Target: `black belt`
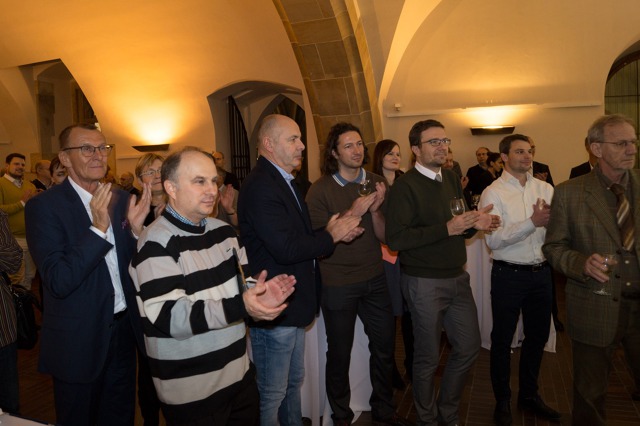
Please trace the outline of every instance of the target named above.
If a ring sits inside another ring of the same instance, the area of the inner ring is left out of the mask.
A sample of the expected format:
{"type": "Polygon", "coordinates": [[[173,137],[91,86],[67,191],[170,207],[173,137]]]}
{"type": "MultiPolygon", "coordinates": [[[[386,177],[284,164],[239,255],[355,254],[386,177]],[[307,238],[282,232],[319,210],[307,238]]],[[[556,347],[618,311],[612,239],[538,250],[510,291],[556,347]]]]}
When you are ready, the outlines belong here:
{"type": "Polygon", "coordinates": [[[121,311],[114,314],[113,319],[115,321],[117,321],[123,317],[128,311],[128,310],[126,307],[125,309],[121,311]]]}
{"type": "Polygon", "coordinates": [[[540,263],[534,264],[517,264],[495,259],[494,258],[493,263],[495,265],[501,266],[515,270],[518,270],[530,272],[538,272],[542,270],[548,266],[548,262],[546,261],[540,263]]]}
{"type": "Polygon", "coordinates": [[[622,293],[621,296],[626,299],[633,300],[640,300],[640,293],[627,293],[629,294],[622,293]]]}

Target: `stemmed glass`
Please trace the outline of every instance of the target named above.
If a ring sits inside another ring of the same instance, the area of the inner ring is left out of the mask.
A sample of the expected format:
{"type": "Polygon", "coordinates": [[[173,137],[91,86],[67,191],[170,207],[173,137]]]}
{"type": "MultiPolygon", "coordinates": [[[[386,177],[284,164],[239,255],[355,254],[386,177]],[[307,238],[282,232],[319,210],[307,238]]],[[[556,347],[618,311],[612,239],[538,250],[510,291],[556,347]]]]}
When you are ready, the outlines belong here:
{"type": "MultiPolygon", "coordinates": [[[[615,254],[611,254],[607,253],[608,254],[602,254],[603,258],[603,263],[606,267],[606,270],[602,271],[607,275],[610,275],[612,271],[614,266],[618,264],[617,258],[615,254]]],[[[610,294],[606,289],[606,282],[604,283],[600,283],[600,288],[592,292],[596,294],[604,296],[609,296],[610,294]]]]}
{"type": "Polygon", "coordinates": [[[359,184],[358,192],[360,196],[366,196],[370,194],[372,190],[372,187],[371,180],[366,178],[363,178],[361,182],[359,184]]]}
{"type": "Polygon", "coordinates": [[[472,194],[471,207],[473,210],[477,210],[480,200],[480,195],[476,194],[474,194],[473,196],[472,194]]]}
{"type": "Polygon", "coordinates": [[[454,198],[450,200],[450,209],[453,216],[455,216],[462,215],[465,211],[465,209],[464,200],[460,198],[454,198]]]}

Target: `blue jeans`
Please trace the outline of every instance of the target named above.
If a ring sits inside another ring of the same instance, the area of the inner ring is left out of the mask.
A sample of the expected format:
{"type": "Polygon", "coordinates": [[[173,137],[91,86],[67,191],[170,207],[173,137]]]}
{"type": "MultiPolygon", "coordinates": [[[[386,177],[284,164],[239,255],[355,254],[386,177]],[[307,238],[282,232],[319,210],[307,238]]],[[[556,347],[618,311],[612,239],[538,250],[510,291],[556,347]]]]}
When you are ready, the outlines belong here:
{"type": "Polygon", "coordinates": [[[19,392],[18,379],[17,354],[17,346],[15,342],[4,347],[0,348],[0,407],[3,411],[15,414],[19,414],[19,392]]]}
{"type": "Polygon", "coordinates": [[[279,326],[272,328],[251,327],[250,331],[253,359],[257,372],[257,382],[260,395],[260,422],[261,426],[290,425],[302,425],[301,400],[301,388],[304,377],[304,342],[305,332],[304,328],[279,326]]]}

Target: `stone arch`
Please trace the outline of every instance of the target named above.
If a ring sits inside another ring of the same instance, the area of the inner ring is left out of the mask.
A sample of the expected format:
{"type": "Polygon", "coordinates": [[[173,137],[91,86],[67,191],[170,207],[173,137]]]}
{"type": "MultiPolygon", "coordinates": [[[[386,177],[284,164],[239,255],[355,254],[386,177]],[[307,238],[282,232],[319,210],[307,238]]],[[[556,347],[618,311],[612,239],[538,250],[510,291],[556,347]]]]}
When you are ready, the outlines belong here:
{"type": "Polygon", "coordinates": [[[289,37],[298,62],[308,95],[317,135],[319,141],[325,140],[331,125],[341,121],[351,122],[360,128],[364,141],[374,141],[381,133],[380,116],[377,110],[377,94],[374,82],[371,66],[362,66],[370,63],[366,41],[361,23],[351,21],[358,14],[349,12],[349,7],[354,7],[353,3],[342,0],[321,1],[311,0],[273,0],[289,37]]]}

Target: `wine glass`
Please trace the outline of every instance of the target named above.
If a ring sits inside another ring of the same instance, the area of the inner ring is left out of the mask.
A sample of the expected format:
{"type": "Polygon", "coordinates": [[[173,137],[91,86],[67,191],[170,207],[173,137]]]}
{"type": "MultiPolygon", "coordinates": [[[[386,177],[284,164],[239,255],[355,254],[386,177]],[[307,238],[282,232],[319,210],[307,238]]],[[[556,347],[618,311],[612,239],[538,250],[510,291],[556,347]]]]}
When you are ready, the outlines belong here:
{"type": "Polygon", "coordinates": [[[462,215],[465,211],[465,209],[464,200],[460,198],[454,198],[450,200],[450,209],[453,216],[455,216],[462,215]]]}
{"type": "Polygon", "coordinates": [[[371,180],[366,178],[363,178],[359,184],[358,192],[360,196],[365,196],[369,195],[372,191],[372,187],[371,180]]]}
{"type": "MultiPolygon", "coordinates": [[[[606,270],[602,271],[607,275],[610,275],[612,271],[614,266],[618,264],[617,258],[615,254],[611,254],[607,253],[608,254],[602,254],[603,259],[603,263],[606,267],[606,270]]],[[[600,288],[593,291],[596,295],[609,296],[610,294],[606,289],[606,282],[604,283],[600,283],[600,288]]]]}
{"type": "Polygon", "coordinates": [[[477,210],[480,200],[480,195],[478,194],[474,194],[473,196],[472,194],[471,207],[473,210],[477,210]]]}

